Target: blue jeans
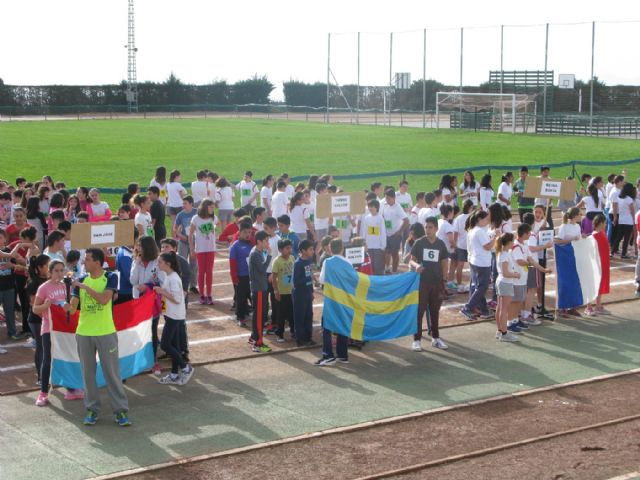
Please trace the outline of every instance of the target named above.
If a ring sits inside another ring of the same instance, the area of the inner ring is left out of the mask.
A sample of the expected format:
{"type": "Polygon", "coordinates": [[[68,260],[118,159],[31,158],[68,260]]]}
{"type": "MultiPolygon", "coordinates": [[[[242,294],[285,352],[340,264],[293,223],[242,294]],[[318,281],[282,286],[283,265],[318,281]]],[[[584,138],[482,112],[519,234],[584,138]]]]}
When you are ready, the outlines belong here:
{"type": "Polygon", "coordinates": [[[464,309],[471,312],[477,307],[482,313],[487,313],[488,309],[485,296],[491,279],[491,267],[481,267],[470,264],[471,276],[471,288],[469,294],[469,300],[464,309]]]}
{"type": "MultiPolygon", "coordinates": [[[[334,358],[332,343],[332,336],[333,332],[327,329],[323,326],[323,346],[322,351],[323,359],[330,358],[334,358]]],[[[337,338],[336,351],[338,358],[343,359],[348,359],[348,337],[338,334],[336,334],[337,338]]],[[[324,324],[324,318],[322,323],[324,324]]]]}
{"type": "Polygon", "coordinates": [[[7,329],[7,333],[9,337],[13,336],[17,334],[15,322],[15,291],[14,288],[6,290],[0,290],[0,304],[2,304],[6,321],[7,329]]]}

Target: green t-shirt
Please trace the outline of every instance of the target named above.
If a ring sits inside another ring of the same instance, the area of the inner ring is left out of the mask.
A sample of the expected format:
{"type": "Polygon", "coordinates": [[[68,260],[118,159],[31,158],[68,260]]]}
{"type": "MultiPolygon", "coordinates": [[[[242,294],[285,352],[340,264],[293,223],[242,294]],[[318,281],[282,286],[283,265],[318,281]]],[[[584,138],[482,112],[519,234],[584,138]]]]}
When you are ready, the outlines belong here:
{"type": "MultiPolygon", "coordinates": [[[[111,299],[105,306],[100,304],[83,289],[75,289],[73,295],[80,299],[80,314],[76,334],[83,336],[102,336],[111,334],[116,332],[112,312],[112,303],[111,299]]],[[[118,281],[116,275],[110,272],[104,272],[104,274],[95,279],[88,275],[79,280],[84,284],[99,293],[103,292],[108,289],[116,292],[118,281]]]]}
{"type": "Polygon", "coordinates": [[[278,256],[273,263],[273,273],[277,274],[277,284],[279,293],[288,295],[292,293],[292,279],[294,264],[294,258],[291,254],[286,261],[282,256],[278,256]]]}

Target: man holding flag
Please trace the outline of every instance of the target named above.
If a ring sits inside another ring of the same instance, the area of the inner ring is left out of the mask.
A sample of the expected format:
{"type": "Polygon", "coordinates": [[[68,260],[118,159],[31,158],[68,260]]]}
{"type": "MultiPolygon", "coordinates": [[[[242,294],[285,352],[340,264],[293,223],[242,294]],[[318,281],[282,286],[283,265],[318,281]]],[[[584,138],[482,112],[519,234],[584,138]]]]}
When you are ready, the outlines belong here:
{"type": "Polygon", "coordinates": [[[86,250],[84,264],[87,275],[72,284],[74,288],[70,304],[64,304],[64,310],[74,315],[80,304],[80,311],[76,333],[77,347],[85,390],[84,402],[87,412],[84,421],[84,425],[93,425],[97,422],[100,405],[100,397],[96,377],[97,364],[96,359],[96,352],[98,353],[112,408],[116,416],[116,422],[121,426],[131,425],[128,416],[128,400],[121,380],[118,347],[118,339],[112,313],[112,302],[114,293],[117,289],[118,283],[116,275],[103,269],[104,255],[102,249],[90,248],[86,250]]]}

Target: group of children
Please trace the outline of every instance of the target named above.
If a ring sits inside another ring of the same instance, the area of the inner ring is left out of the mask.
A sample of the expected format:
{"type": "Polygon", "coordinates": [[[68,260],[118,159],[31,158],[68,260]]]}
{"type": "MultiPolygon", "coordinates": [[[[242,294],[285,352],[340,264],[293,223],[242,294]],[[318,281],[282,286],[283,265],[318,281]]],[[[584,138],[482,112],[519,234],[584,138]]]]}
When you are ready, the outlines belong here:
{"type": "MultiPolygon", "coordinates": [[[[187,293],[194,293],[202,305],[213,305],[213,271],[216,252],[221,244],[229,244],[230,275],[234,288],[233,308],[239,326],[251,327],[250,346],[256,352],[270,352],[262,334],[274,335],[276,343],[284,342],[286,328],[298,346],[312,345],[314,290],[320,288],[317,278],[323,259],[331,255],[330,240],[339,238],[344,246],[362,246],[366,251],[364,262],[353,268],[373,275],[396,274],[401,260],[420,275],[418,328],[411,348],[421,351],[422,319],[426,315],[433,347],[447,349],[446,343],[439,337],[438,320],[442,300],[454,294],[469,294],[461,313],[470,320],[496,317],[498,341],[517,341],[517,334],[541,323],[533,314],[544,314],[544,275],[552,271],[546,266],[547,251],[555,242],[560,244],[593,234],[599,246],[626,260],[639,218],[637,190],[620,175],[610,175],[606,184],[601,177],[582,176],[583,186],[574,205],[565,205],[564,224],[542,245],[542,232],[553,228],[550,200],[524,197],[528,168],[522,167],[518,180],[508,171],[495,193],[490,173],[477,182],[471,170],[464,173],[461,185],[455,175],[444,175],[437,190],[410,195],[405,179],[396,187],[374,182],[366,194],[366,210],[359,215],[338,215],[320,219],[315,213],[318,196],[339,192],[331,175],[311,176],[307,184],[292,184],[288,175],[266,176],[258,187],[250,170],[236,186],[207,169],[199,172],[189,191],[182,185],[180,172],[159,167],[145,192],[132,182],[114,214],[97,189],[78,188],[74,194],[48,176],[33,184],[19,177],[14,187],[0,180],[0,299],[10,340],[32,337],[36,348],[35,363],[44,394],[48,389],[50,354],[50,305],[63,301],[59,275],[81,276],[83,252],[70,249],[70,230],[74,223],[132,219],[135,225],[135,245],[119,247],[109,267],[120,272],[116,303],[127,301],[153,290],[160,300],[153,319],[154,355],[159,345],[172,360],[171,373],[159,380],[166,384],[181,384],[191,376],[186,327],[187,293]],[[17,332],[15,310],[19,303],[23,332],[17,332]],[[470,282],[463,283],[464,264],[469,263],[470,282]],[[511,214],[517,209],[521,223],[514,229],[511,214]],[[162,336],[157,338],[161,314],[165,321],[162,336]],[[240,198],[240,207],[236,209],[236,191],[240,198]]],[[[605,312],[600,298],[584,312],[590,316],[605,312]]],[[[601,295],[608,293],[608,264],[603,264],[601,295]]],[[[579,315],[577,309],[567,309],[561,315],[579,315]]],[[[540,177],[549,178],[549,168],[542,167],[540,177]]],[[[160,377],[160,365],[156,363],[152,371],[160,377]]],[[[82,396],[72,390],[68,398],[82,396]]]]}

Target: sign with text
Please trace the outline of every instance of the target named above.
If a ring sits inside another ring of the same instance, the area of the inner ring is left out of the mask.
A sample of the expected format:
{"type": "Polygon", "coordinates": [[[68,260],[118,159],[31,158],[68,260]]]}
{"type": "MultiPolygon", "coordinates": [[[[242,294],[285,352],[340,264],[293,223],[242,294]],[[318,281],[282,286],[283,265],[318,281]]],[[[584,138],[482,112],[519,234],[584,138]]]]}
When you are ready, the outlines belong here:
{"type": "Polygon", "coordinates": [[[525,185],[524,197],[537,198],[548,198],[566,200],[570,201],[575,199],[576,189],[576,184],[575,180],[568,180],[534,177],[528,176],[525,185]]]}
{"type": "Polygon", "coordinates": [[[350,247],[345,249],[345,257],[348,262],[353,265],[360,265],[364,263],[365,257],[365,247],[350,247]]]}
{"type": "Polygon", "coordinates": [[[366,208],[366,196],[364,192],[356,192],[352,193],[341,193],[325,195],[318,195],[316,201],[316,218],[327,218],[334,215],[360,215],[364,213],[366,208]]]}
{"type": "Polygon", "coordinates": [[[538,234],[539,245],[542,246],[553,240],[554,236],[554,230],[541,230],[538,234]]]}
{"type": "Polygon", "coordinates": [[[134,220],[88,223],[80,223],[72,225],[71,234],[71,247],[76,250],[94,247],[102,248],[118,246],[131,246],[134,242],[134,220]]]}

